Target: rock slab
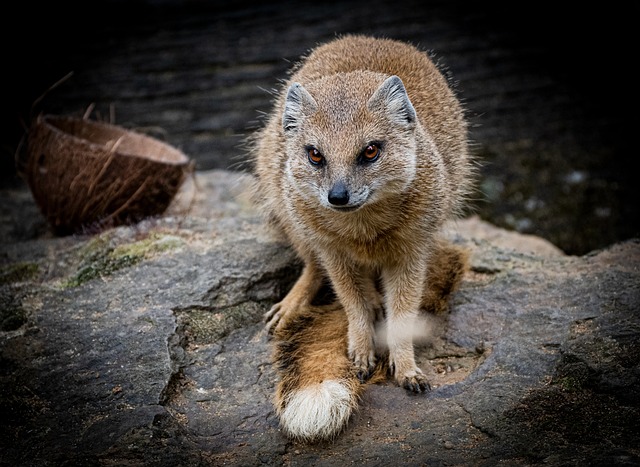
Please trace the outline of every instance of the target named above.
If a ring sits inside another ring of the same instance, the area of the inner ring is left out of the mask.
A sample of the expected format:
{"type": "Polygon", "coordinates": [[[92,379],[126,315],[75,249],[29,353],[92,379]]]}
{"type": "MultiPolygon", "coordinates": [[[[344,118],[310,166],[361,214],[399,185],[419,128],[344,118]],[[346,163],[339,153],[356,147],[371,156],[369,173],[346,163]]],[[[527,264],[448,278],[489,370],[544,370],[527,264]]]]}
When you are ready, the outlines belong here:
{"type": "Polygon", "coordinates": [[[640,396],[640,240],[631,240],[579,257],[565,255],[546,241],[501,230],[472,217],[449,226],[447,236],[472,250],[472,266],[445,319],[431,319],[429,339],[420,345],[416,356],[435,388],[429,395],[415,396],[389,382],[367,386],[360,408],[345,431],[332,442],[309,445],[292,442],[281,434],[272,403],[277,376],[271,362],[271,342],[263,329],[262,314],[286,293],[301,268],[288,246],[270,234],[243,194],[249,175],[216,170],[195,174],[165,216],[91,235],[57,238],[46,233],[26,242],[12,233],[39,221],[27,194],[4,192],[2,237],[5,241],[0,252],[0,407],[4,415],[0,433],[1,465],[349,465],[533,465],[640,465],[640,396]]]}

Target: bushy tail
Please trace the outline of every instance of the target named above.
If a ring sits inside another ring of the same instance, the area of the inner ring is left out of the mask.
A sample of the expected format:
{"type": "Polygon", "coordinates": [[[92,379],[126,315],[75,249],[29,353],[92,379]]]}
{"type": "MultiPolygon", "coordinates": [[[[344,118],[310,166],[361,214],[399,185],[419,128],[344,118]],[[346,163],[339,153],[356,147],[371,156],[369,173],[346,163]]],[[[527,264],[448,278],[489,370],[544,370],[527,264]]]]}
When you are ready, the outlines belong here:
{"type": "MultiPolygon", "coordinates": [[[[355,368],[347,355],[347,319],[344,310],[337,302],[331,305],[312,307],[300,311],[297,315],[288,319],[285,326],[277,330],[274,336],[275,345],[273,360],[280,379],[276,389],[275,404],[281,427],[288,437],[306,442],[313,442],[335,438],[346,426],[352,414],[357,408],[365,386],[357,378],[355,368]]],[[[462,277],[467,264],[465,251],[443,242],[433,259],[434,268],[428,278],[429,286],[422,303],[426,310],[435,313],[443,311],[450,294],[455,290],[462,277]]],[[[379,355],[376,370],[367,383],[375,383],[386,379],[388,372],[388,360],[386,355],[379,355]]]]}
{"type": "Polygon", "coordinates": [[[307,442],[319,441],[333,438],[345,428],[352,413],[358,406],[363,387],[356,376],[355,370],[347,355],[347,320],[343,309],[338,304],[319,307],[310,307],[288,321],[286,326],[276,332],[274,359],[280,378],[276,391],[275,403],[281,426],[286,435],[292,438],[307,442]]]}

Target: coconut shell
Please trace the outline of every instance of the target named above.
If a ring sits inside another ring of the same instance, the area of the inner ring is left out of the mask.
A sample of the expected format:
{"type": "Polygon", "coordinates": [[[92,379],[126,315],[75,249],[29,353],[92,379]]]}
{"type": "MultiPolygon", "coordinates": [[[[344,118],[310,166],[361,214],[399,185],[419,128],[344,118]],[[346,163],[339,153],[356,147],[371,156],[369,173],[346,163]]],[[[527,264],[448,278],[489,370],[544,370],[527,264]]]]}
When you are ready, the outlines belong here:
{"type": "Polygon", "coordinates": [[[188,157],[177,149],[154,138],[110,124],[77,118],[47,115],[38,117],[29,130],[25,171],[25,178],[40,209],[56,233],[60,235],[85,232],[118,225],[138,222],[144,218],[162,214],[170,204],[192,166],[188,157]]]}

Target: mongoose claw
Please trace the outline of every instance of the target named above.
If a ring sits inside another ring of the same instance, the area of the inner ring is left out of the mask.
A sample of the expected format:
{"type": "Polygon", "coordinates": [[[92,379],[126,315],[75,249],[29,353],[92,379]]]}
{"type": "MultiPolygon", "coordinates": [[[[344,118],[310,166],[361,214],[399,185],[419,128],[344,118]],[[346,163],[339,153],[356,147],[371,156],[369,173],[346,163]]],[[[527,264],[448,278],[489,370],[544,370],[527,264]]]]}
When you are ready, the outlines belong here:
{"type": "Polygon", "coordinates": [[[398,384],[406,389],[415,393],[426,393],[431,391],[431,387],[425,376],[421,371],[417,371],[412,375],[406,375],[403,377],[397,378],[398,384]]]}
{"type": "Polygon", "coordinates": [[[371,374],[369,371],[361,368],[356,370],[356,376],[360,382],[360,383],[364,383],[370,378],[371,374]]]}
{"type": "Polygon", "coordinates": [[[352,357],[356,371],[356,376],[361,383],[365,383],[373,374],[375,369],[376,362],[375,361],[375,357],[364,358],[352,357]]]}
{"type": "Polygon", "coordinates": [[[273,334],[284,313],[281,309],[280,303],[276,303],[278,304],[273,305],[270,310],[266,312],[263,316],[266,323],[265,327],[269,335],[273,334]]]}
{"type": "Polygon", "coordinates": [[[414,393],[426,393],[431,391],[431,387],[425,376],[420,369],[416,367],[413,371],[406,372],[402,377],[396,370],[396,366],[394,362],[391,362],[389,366],[389,373],[396,376],[395,377],[397,384],[414,393]]]}

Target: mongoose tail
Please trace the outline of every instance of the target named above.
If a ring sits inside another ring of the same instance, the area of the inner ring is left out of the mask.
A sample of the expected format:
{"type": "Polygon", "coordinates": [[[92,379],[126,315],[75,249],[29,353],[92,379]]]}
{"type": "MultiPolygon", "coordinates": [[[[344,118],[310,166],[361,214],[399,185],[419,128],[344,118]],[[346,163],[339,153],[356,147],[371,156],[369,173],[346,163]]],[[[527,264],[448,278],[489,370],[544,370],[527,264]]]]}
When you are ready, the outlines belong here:
{"type": "Polygon", "coordinates": [[[287,325],[276,332],[274,359],[280,378],[275,397],[275,404],[282,429],[288,437],[302,441],[311,442],[334,438],[345,428],[350,417],[358,405],[363,388],[356,376],[356,370],[347,355],[347,318],[341,306],[335,304],[322,307],[310,307],[296,315],[287,325]]]}

